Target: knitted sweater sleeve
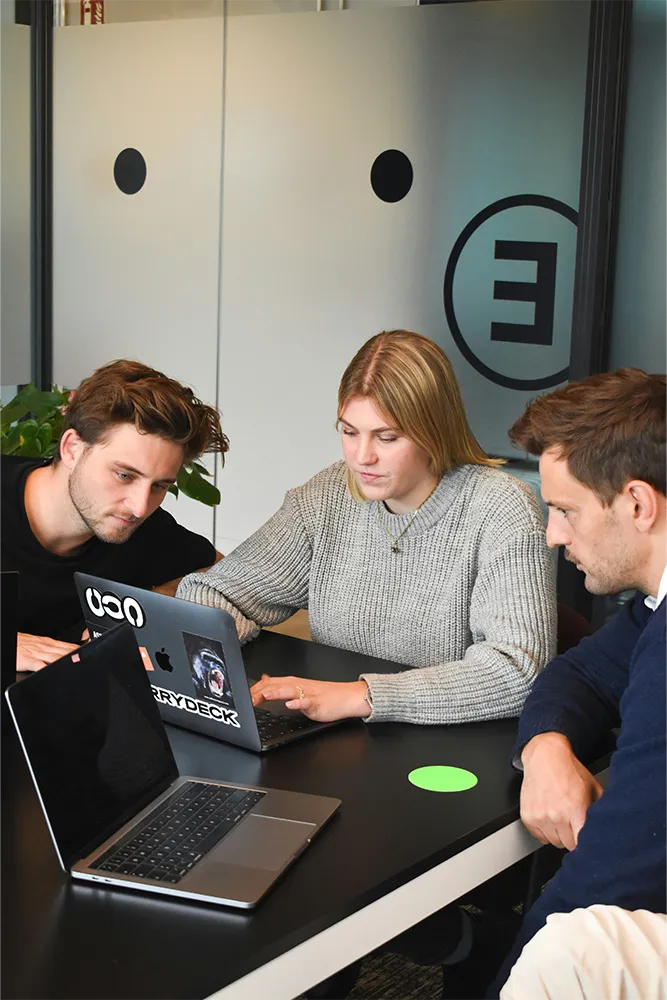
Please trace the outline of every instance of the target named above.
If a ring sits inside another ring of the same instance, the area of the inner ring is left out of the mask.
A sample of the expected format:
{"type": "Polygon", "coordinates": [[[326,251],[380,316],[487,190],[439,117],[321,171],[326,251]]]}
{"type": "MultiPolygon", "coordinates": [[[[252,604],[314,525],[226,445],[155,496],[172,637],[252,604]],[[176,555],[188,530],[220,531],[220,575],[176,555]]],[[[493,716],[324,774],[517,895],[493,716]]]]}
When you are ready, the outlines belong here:
{"type": "Polygon", "coordinates": [[[179,598],[223,609],[234,617],[240,642],[244,643],[258,636],[261,627],[278,624],[291,616],[295,611],[308,606],[308,587],[312,554],[312,546],[306,530],[297,497],[299,490],[290,490],[280,510],[231,553],[205,572],[191,574],[183,578],[176,592],[179,598]]]}
{"type": "Polygon", "coordinates": [[[410,669],[398,674],[362,674],[370,688],[373,710],[368,721],[398,721],[422,724],[449,724],[518,716],[537,674],[555,653],[556,626],[555,563],[546,546],[542,528],[513,537],[497,550],[489,560],[480,563],[471,596],[470,625],[472,640],[462,659],[419,669],[410,669]]]}

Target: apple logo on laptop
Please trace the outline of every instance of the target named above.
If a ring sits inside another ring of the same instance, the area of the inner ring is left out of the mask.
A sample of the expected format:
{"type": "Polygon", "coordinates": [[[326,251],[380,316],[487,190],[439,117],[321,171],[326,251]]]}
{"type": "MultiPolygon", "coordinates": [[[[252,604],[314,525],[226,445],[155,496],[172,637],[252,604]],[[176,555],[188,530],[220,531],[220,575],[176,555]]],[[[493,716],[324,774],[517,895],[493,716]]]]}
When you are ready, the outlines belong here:
{"type": "Polygon", "coordinates": [[[163,648],[155,653],[155,659],[161,669],[168,672],[173,672],[173,666],[170,660],[169,654],[166,651],[164,646],[163,648]]]}

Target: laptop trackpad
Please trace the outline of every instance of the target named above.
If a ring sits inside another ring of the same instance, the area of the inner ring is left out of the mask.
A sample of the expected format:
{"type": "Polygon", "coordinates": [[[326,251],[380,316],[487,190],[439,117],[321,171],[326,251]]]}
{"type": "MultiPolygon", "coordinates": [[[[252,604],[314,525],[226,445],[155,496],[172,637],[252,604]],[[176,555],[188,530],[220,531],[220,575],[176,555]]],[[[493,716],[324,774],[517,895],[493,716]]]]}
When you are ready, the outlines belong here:
{"type": "Polygon", "coordinates": [[[313,824],[260,816],[255,814],[249,816],[233,831],[224,839],[215,852],[215,860],[223,861],[227,864],[238,864],[260,869],[275,871],[281,868],[306,845],[315,828],[313,824]]]}

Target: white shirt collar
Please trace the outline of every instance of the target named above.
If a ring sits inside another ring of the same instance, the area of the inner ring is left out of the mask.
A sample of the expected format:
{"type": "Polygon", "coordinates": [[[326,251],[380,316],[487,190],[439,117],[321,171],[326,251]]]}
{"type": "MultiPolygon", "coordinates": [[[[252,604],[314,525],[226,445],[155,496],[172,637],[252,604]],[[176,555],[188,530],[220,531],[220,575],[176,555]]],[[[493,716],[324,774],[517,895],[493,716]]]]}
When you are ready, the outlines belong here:
{"type": "Polygon", "coordinates": [[[645,605],[654,611],[660,604],[667,594],[667,565],[663,573],[659,585],[657,597],[649,596],[645,597],[645,605]]]}

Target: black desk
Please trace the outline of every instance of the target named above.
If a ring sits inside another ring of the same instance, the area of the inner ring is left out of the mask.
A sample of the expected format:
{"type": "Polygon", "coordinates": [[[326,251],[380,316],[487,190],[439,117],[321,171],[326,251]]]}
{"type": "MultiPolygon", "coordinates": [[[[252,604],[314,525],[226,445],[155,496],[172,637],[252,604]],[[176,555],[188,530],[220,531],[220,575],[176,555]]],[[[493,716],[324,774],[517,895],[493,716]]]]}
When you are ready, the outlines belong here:
{"type": "MultiPolygon", "coordinates": [[[[518,820],[519,780],[508,763],[517,723],[512,720],[456,727],[421,727],[397,724],[366,725],[357,720],[261,756],[174,728],[169,731],[181,772],[336,796],[343,800],[339,813],[252,914],[73,883],[60,870],[25,766],[15,743],[5,753],[3,794],[2,995],[9,998],[204,998],[214,993],[235,998],[290,998],[538,848],[518,820]],[[464,766],[479,775],[478,786],[466,792],[448,795],[420,791],[406,780],[411,768],[436,763],[464,766]]],[[[246,665],[251,676],[269,670],[356,678],[369,659],[266,632],[247,650],[246,665]]]]}

